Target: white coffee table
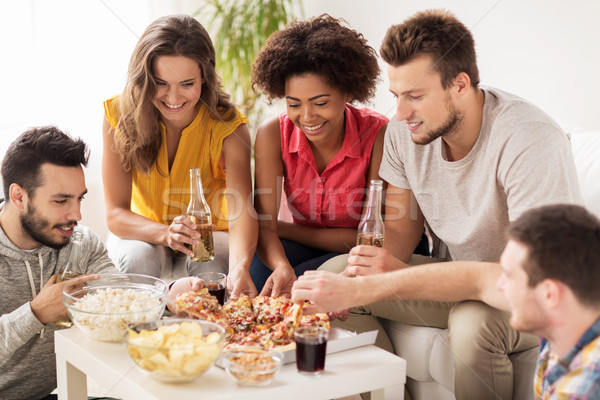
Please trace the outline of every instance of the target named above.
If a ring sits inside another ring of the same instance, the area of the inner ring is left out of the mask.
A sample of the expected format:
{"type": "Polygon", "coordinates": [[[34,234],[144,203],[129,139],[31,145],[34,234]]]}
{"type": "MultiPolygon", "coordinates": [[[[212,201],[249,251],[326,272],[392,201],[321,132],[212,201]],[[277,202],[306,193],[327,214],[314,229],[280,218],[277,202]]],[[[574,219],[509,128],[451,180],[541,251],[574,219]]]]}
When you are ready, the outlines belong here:
{"type": "Polygon", "coordinates": [[[365,346],[329,355],[326,360],[326,371],[318,377],[305,376],[298,373],[295,364],[285,364],[271,384],[260,388],[239,386],[221,368],[213,366],[203,375],[191,383],[179,384],[168,384],[158,381],[136,368],[134,363],[127,354],[123,344],[101,342],[88,338],[77,328],[55,331],[55,346],[57,365],[58,393],[61,400],[87,400],[87,375],[109,390],[105,395],[127,399],[172,399],[257,400],[330,399],[371,391],[373,400],[385,399],[385,388],[393,388],[394,399],[402,400],[406,374],[406,364],[405,360],[372,345],[365,346]]]}

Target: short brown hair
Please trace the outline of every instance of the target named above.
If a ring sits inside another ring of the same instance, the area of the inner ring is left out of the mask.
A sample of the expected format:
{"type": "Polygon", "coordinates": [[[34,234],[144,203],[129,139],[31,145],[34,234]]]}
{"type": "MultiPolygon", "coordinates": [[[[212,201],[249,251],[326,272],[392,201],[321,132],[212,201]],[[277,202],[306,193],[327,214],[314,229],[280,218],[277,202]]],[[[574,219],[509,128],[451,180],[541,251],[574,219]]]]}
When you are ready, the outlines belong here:
{"type": "Polygon", "coordinates": [[[476,88],[479,84],[479,74],[477,66],[474,39],[468,28],[451,13],[445,10],[429,10],[419,12],[399,25],[395,25],[389,28],[383,41],[380,51],[381,55],[385,62],[393,66],[403,65],[420,56],[425,55],[431,57],[434,68],[441,76],[442,86],[448,89],[456,76],[461,72],[465,72],[470,78],[472,87],[476,88]]]}
{"type": "Polygon", "coordinates": [[[9,189],[11,184],[15,183],[22,187],[30,197],[34,195],[35,191],[42,183],[40,179],[41,166],[46,163],[64,167],[77,167],[81,165],[86,166],[89,158],[89,150],[86,144],[80,139],[74,139],[54,126],[33,127],[23,133],[14,141],[9,146],[2,162],[1,171],[5,200],[9,200],[9,189]]]}
{"type": "Polygon", "coordinates": [[[306,21],[293,21],[282,30],[272,34],[254,62],[252,70],[252,84],[262,90],[270,100],[285,97],[285,82],[290,77],[309,73],[313,73],[322,77],[332,87],[352,96],[354,100],[363,103],[374,96],[380,70],[375,49],[368,45],[363,35],[342,25],[342,20],[324,14],[306,21]]]}
{"type": "Polygon", "coordinates": [[[554,205],[537,208],[527,211],[511,225],[508,232],[509,238],[525,245],[528,249],[528,258],[523,267],[528,276],[529,286],[533,287],[545,279],[552,279],[562,282],[570,288],[581,303],[593,306],[600,306],[600,220],[581,206],[573,205],[554,205]]]}

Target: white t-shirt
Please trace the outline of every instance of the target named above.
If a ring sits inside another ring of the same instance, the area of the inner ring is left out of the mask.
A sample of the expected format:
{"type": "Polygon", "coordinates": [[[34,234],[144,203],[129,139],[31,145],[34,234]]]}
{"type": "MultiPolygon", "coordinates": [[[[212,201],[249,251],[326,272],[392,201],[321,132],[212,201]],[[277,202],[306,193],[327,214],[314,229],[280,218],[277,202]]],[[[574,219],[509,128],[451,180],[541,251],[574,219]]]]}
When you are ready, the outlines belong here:
{"type": "Polygon", "coordinates": [[[568,136],[552,119],[537,107],[518,97],[494,88],[482,87],[485,97],[481,130],[478,139],[468,155],[459,161],[451,162],[446,160],[442,139],[438,138],[426,146],[413,144],[407,124],[392,118],[387,128],[380,176],[396,187],[412,190],[423,213],[434,242],[432,256],[455,260],[498,261],[506,242],[506,231],[510,223],[528,209],[548,204],[567,203],[583,204],[568,136]],[[444,242],[448,251],[445,255],[444,242]]]}

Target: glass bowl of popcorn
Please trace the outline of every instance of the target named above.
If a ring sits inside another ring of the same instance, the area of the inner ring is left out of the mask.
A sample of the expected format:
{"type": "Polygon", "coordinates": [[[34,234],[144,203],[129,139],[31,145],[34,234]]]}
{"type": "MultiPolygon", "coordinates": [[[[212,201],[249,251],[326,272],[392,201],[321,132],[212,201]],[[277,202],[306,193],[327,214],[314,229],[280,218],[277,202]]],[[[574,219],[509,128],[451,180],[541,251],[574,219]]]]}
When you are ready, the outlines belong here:
{"type": "Polygon", "coordinates": [[[249,350],[245,351],[228,351],[223,354],[223,364],[228,374],[236,380],[240,385],[249,386],[264,386],[269,384],[280,369],[282,365],[283,357],[282,353],[277,351],[254,351],[249,350]]]}
{"type": "Polygon", "coordinates": [[[149,276],[137,274],[102,274],[100,279],[88,281],[84,284],[68,283],[63,289],[63,301],[75,326],[87,333],[91,337],[96,340],[112,342],[122,342],[127,333],[127,325],[132,323],[152,322],[161,319],[167,303],[168,285],[162,280],[149,276]]]}
{"type": "Polygon", "coordinates": [[[171,318],[148,323],[140,323],[130,324],[125,341],[128,353],[137,366],[159,380],[172,383],[193,381],[209,369],[221,353],[225,337],[225,328],[217,324],[202,320],[171,318]]]}

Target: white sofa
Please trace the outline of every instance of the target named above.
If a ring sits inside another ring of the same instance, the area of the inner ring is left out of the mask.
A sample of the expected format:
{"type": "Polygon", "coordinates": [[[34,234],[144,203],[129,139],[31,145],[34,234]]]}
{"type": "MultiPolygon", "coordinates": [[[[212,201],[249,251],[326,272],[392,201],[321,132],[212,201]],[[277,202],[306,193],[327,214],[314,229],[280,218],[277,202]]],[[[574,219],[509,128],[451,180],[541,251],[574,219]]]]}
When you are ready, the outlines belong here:
{"type": "MultiPolygon", "coordinates": [[[[412,326],[387,320],[381,321],[393,344],[397,354],[407,360],[407,388],[413,400],[454,400],[454,367],[448,341],[448,330],[433,328],[412,326]]],[[[580,186],[586,207],[600,218],[600,131],[580,131],[574,130],[570,135],[580,186]]],[[[537,349],[515,354],[510,357],[513,364],[515,380],[514,385],[514,400],[521,400],[533,399],[533,378],[537,349]]]]}

